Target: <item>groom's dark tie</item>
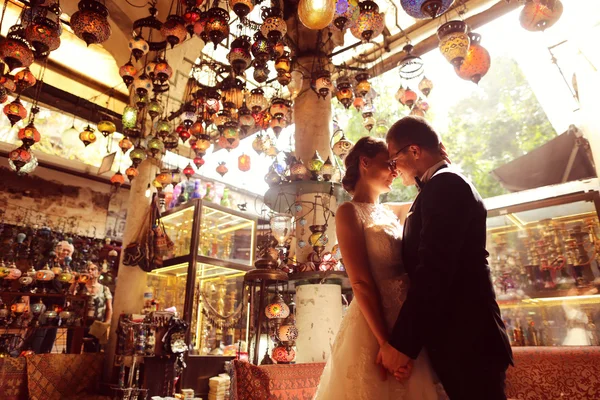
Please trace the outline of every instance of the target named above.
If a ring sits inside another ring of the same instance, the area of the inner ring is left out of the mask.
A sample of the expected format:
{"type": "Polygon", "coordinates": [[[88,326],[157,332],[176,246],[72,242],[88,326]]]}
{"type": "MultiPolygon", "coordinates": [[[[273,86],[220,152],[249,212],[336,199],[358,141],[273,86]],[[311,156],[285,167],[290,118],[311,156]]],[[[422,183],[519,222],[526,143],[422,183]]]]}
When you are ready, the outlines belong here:
{"type": "Polygon", "coordinates": [[[415,181],[418,191],[420,192],[424,186],[424,184],[421,180],[420,178],[415,176],[415,181]]]}

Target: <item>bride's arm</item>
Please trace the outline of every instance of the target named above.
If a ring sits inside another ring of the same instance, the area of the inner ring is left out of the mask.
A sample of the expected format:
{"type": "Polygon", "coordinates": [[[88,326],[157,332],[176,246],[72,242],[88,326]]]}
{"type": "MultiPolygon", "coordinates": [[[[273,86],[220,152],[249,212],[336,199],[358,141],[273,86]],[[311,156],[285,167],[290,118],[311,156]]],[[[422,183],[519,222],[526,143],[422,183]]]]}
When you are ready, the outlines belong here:
{"type": "Polygon", "coordinates": [[[409,211],[412,205],[412,202],[390,202],[388,203],[384,203],[385,206],[391,209],[398,218],[401,224],[404,224],[404,222],[409,211]]]}
{"type": "Polygon", "coordinates": [[[382,307],[379,292],[371,274],[362,224],[359,220],[352,204],[344,203],[336,210],[336,230],[337,238],[355,298],[370,328],[380,345],[384,344],[388,339],[388,331],[381,311],[382,307]]]}

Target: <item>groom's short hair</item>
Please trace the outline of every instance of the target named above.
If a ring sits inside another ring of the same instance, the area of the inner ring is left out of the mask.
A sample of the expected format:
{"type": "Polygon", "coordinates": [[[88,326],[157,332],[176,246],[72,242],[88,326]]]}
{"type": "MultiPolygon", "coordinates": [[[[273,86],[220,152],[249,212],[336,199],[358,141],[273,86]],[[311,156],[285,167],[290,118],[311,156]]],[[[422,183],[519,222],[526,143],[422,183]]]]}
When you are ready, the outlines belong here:
{"type": "Polygon", "coordinates": [[[386,142],[393,142],[399,149],[409,145],[414,144],[418,145],[423,148],[429,150],[435,150],[439,149],[441,141],[439,136],[433,128],[424,118],[415,116],[407,116],[402,118],[392,125],[386,136],[386,142]]]}

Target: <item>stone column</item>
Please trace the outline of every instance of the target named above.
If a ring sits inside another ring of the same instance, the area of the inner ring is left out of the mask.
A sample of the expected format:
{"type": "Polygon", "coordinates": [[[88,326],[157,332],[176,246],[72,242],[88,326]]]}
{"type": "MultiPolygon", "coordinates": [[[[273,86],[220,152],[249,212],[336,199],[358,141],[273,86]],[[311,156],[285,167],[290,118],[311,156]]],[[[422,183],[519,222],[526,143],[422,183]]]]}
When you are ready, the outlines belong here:
{"type": "MultiPolygon", "coordinates": [[[[141,313],[143,306],[143,296],[147,280],[147,273],[138,267],[124,266],[121,259],[116,284],[116,290],[113,302],[113,312],[110,335],[105,363],[105,376],[107,381],[112,378],[112,368],[116,347],[117,338],[116,331],[120,314],[125,313],[141,313]]],[[[156,160],[149,158],[138,165],[139,175],[132,182],[129,199],[126,223],[123,240],[123,248],[135,241],[141,225],[145,220],[152,196],[146,198],[145,194],[149,183],[153,181],[158,171],[158,165],[156,160]]]]}

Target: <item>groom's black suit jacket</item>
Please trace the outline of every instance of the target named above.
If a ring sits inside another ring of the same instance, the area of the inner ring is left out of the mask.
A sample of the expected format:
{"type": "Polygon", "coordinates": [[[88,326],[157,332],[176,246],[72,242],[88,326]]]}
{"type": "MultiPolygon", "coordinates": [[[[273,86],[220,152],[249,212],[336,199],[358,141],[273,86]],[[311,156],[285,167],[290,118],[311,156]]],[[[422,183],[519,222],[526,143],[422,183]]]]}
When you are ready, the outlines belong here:
{"type": "Polygon", "coordinates": [[[422,188],[414,202],[405,222],[402,247],[404,264],[411,281],[406,301],[401,309],[389,342],[401,352],[415,359],[424,346],[427,350],[434,368],[451,365],[455,368],[465,365],[496,365],[505,368],[512,363],[512,351],[495,297],[487,260],[486,241],[486,223],[487,211],[476,189],[462,176],[443,166],[422,188]]]}

